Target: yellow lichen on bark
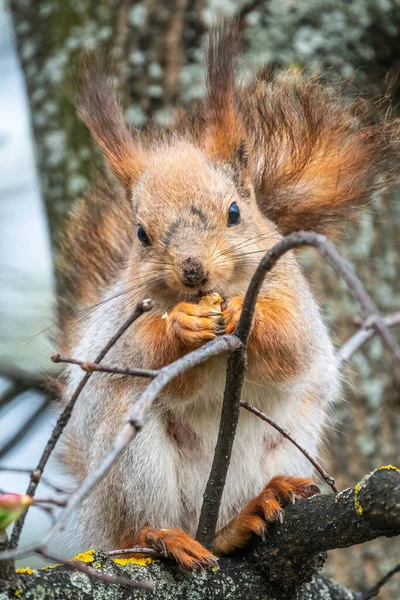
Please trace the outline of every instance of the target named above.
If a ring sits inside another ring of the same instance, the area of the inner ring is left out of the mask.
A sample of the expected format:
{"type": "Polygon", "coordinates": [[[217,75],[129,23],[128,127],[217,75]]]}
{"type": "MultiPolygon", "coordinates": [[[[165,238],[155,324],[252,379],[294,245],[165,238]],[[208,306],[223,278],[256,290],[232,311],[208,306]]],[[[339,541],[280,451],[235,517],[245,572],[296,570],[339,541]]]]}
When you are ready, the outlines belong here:
{"type": "Polygon", "coordinates": [[[81,553],[77,554],[77,555],[70,559],[68,560],[73,561],[77,561],[87,563],[91,563],[95,560],[93,555],[95,551],[94,549],[81,553]]]}
{"type": "Polygon", "coordinates": [[[34,573],[35,571],[36,570],[32,569],[28,566],[27,567],[21,568],[17,568],[16,571],[17,573],[24,574],[28,574],[30,575],[34,573]]]}
{"type": "Polygon", "coordinates": [[[363,509],[360,502],[358,497],[361,486],[361,482],[360,482],[355,485],[354,503],[357,514],[358,513],[361,517],[363,513],[363,509]]]}
{"type": "Polygon", "coordinates": [[[117,564],[118,564],[122,566],[126,566],[128,564],[132,564],[136,565],[145,566],[153,563],[154,561],[152,558],[148,557],[140,558],[133,557],[129,558],[114,558],[113,561],[117,564]]]}

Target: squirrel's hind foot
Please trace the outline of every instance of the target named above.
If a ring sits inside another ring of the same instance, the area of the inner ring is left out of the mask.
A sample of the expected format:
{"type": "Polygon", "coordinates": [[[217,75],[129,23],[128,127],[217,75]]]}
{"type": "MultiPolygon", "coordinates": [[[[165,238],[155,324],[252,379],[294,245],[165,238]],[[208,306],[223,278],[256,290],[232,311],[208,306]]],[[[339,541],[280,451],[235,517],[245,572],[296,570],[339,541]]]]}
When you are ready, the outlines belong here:
{"type": "Polygon", "coordinates": [[[219,555],[228,553],[247,544],[254,533],[264,538],[269,523],[276,521],[283,522],[283,515],[282,506],[300,499],[304,499],[319,493],[319,488],[311,479],[286,476],[275,476],[259,495],[248,503],[243,510],[218,532],[214,551],[219,555]]]}
{"type": "Polygon", "coordinates": [[[137,543],[154,549],[162,554],[175,560],[183,572],[212,568],[218,569],[218,559],[210,552],[198,542],[189,535],[179,528],[161,529],[155,529],[151,527],[145,527],[139,533],[137,543]]]}

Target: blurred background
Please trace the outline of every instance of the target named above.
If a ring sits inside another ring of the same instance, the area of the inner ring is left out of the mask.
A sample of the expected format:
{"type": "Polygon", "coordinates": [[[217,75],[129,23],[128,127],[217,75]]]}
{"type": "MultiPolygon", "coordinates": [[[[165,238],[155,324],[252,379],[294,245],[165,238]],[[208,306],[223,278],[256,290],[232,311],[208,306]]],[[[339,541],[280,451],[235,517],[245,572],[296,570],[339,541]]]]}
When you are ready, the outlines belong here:
{"type": "MultiPolygon", "coordinates": [[[[43,376],[55,373],[50,357],[56,332],[56,296],[64,294],[53,273],[63,220],[77,198],[93,180],[101,164],[83,125],[78,120],[64,90],[70,89],[73,68],[81,51],[96,49],[113,56],[116,66],[116,83],[130,123],[141,127],[153,122],[168,123],[175,103],[197,99],[204,93],[203,62],[207,28],[219,18],[241,12],[242,21],[243,75],[266,63],[280,69],[288,65],[333,78],[347,78],[352,84],[346,88],[360,91],[376,98],[390,91],[395,112],[400,96],[400,0],[267,0],[261,1],[203,0],[0,0],[0,451],[0,466],[34,469],[58,414],[57,402],[47,390],[43,376]]],[[[335,409],[336,422],[329,437],[324,465],[336,478],[339,489],[354,484],[368,471],[383,464],[399,464],[400,432],[400,392],[395,380],[392,360],[377,336],[354,356],[346,372],[343,402],[335,409]]],[[[370,211],[349,229],[340,247],[385,315],[400,311],[400,196],[398,190],[389,197],[376,199],[370,211]]],[[[382,539],[362,546],[332,552],[325,567],[327,573],[357,591],[368,588],[400,560],[398,541],[382,539]]],[[[303,254],[302,261],[323,307],[335,342],[338,346],[357,330],[358,307],[331,269],[310,251],[303,254]]],[[[50,524],[49,516],[32,508],[22,538],[22,544],[37,539],[50,524]]],[[[0,470],[0,490],[24,492],[30,477],[26,474],[0,470]]],[[[47,471],[48,480],[61,487],[70,486],[53,457],[47,471]]],[[[400,583],[394,580],[380,594],[381,599],[398,600],[400,583]]],[[[57,539],[53,547],[69,556],[75,551],[67,539],[57,539]]],[[[38,495],[53,493],[45,484],[41,484],[38,495]]],[[[25,559],[22,564],[35,566],[38,561],[25,559]]]]}

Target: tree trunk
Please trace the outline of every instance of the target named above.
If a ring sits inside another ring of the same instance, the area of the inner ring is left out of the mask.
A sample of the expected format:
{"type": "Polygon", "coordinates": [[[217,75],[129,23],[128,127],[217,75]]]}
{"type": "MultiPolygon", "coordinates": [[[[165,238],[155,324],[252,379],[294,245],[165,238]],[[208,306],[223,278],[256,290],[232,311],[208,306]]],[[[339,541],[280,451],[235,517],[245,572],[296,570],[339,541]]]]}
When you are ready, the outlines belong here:
{"type": "MultiPolygon", "coordinates": [[[[62,88],[68,87],[73,63],[81,49],[97,49],[111,53],[117,64],[118,86],[125,101],[127,118],[134,124],[142,125],[152,120],[167,120],[175,100],[191,100],[202,95],[202,55],[203,9],[220,15],[244,4],[227,0],[222,7],[214,0],[82,0],[78,3],[71,0],[11,0],[19,55],[24,71],[31,109],[39,173],[49,222],[54,254],[58,251],[60,225],[76,198],[93,178],[99,162],[86,130],[76,117],[72,106],[62,88]]],[[[372,0],[324,0],[289,2],[272,0],[258,3],[259,8],[249,14],[245,45],[245,64],[287,64],[321,70],[328,76],[348,77],[362,66],[351,83],[375,94],[382,91],[385,74],[391,68],[394,82],[398,70],[400,13],[397,0],[376,3],[372,0]]],[[[345,377],[352,383],[344,388],[346,403],[335,409],[338,432],[329,437],[331,470],[341,488],[353,483],[365,472],[381,464],[392,463],[398,458],[400,420],[399,389],[394,380],[391,358],[377,337],[357,353],[345,377]]],[[[400,237],[400,206],[398,193],[390,200],[378,199],[369,214],[363,216],[341,247],[383,313],[399,310],[398,241],[400,237]]],[[[329,571],[334,577],[356,589],[366,588],[395,564],[395,541],[383,539],[362,546],[334,552],[329,559],[329,571]]],[[[355,331],[354,317],[359,315],[359,309],[327,265],[306,252],[303,261],[317,290],[325,299],[326,312],[338,345],[355,331]]],[[[381,593],[382,600],[396,600],[395,581],[381,593]]],[[[392,91],[396,98],[399,84],[393,84],[392,91]]]]}

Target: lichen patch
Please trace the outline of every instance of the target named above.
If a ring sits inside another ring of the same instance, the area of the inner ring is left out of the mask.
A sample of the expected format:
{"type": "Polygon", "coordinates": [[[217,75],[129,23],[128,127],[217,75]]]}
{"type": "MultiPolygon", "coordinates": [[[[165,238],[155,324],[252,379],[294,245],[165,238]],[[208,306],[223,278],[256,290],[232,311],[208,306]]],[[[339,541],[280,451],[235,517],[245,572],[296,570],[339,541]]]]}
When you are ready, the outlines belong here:
{"type": "Polygon", "coordinates": [[[32,569],[28,566],[23,568],[18,568],[17,567],[16,572],[22,574],[26,574],[30,575],[34,573],[35,571],[36,570],[32,569]]]}
{"type": "Polygon", "coordinates": [[[91,563],[95,560],[93,555],[95,551],[96,550],[92,549],[85,552],[77,554],[77,555],[70,559],[68,560],[73,561],[77,561],[85,563],[91,563]]]}
{"type": "Polygon", "coordinates": [[[141,558],[131,557],[133,558],[112,558],[113,562],[122,566],[127,566],[125,565],[131,564],[143,566],[145,566],[153,563],[154,561],[153,559],[149,557],[141,558]]]}

